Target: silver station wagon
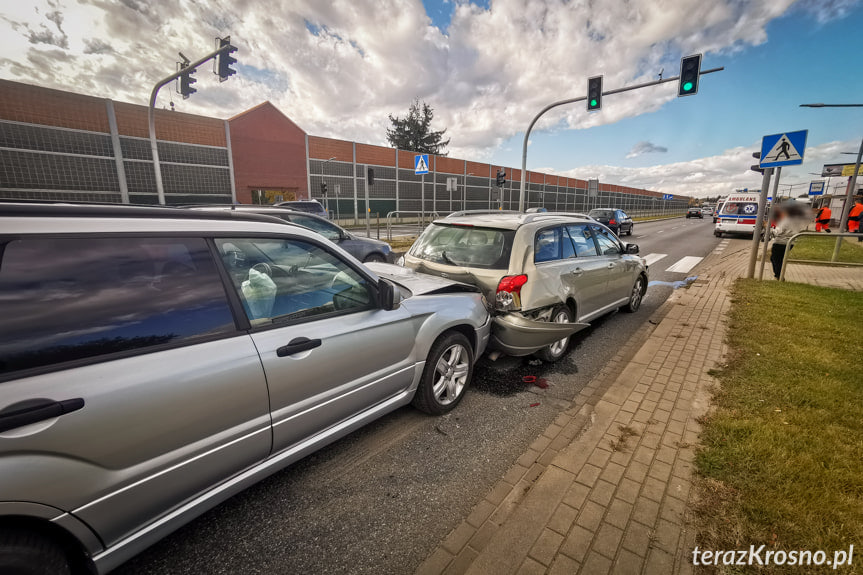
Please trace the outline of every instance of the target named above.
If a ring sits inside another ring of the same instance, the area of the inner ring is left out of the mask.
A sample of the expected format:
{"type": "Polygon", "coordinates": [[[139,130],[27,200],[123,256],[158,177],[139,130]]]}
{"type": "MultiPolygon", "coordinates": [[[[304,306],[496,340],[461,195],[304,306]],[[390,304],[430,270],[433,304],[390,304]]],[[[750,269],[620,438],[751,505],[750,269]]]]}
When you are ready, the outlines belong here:
{"type": "Polygon", "coordinates": [[[409,403],[430,414],[446,413],[458,404],[470,382],[475,358],[482,354],[489,340],[490,323],[485,298],[475,287],[381,263],[372,271],[333,243],[304,228],[257,215],[158,208],[0,203],[0,574],[105,573],[191,519],[257,481],[384,414],[409,403]]]}
{"type": "Polygon", "coordinates": [[[548,362],[557,361],[566,353],[570,335],[588,326],[586,322],[619,308],[632,313],[639,308],[648,284],[648,269],[635,244],[624,244],[605,226],[582,214],[459,212],[434,222],[426,228],[400,263],[414,270],[477,285],[494,304],[491,347],[512,355],[521,356],[535,353],[548,362]]]}

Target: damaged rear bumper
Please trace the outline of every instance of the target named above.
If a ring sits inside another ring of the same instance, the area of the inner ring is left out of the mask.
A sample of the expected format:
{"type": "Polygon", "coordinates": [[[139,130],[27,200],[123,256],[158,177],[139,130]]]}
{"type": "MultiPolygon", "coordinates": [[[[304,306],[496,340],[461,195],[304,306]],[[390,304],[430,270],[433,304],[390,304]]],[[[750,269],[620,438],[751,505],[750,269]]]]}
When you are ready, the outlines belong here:
{"type": "Polygon", "coordinates": [[[492,323],[492,333],[489,348],[499,350],[509,355],[516,356],[522,356],[531,354],[557,341],[574,334],[588,327],[590,324],[580,323],[557,323],[532,320],[515,313],[494,316],[492,323]]]}

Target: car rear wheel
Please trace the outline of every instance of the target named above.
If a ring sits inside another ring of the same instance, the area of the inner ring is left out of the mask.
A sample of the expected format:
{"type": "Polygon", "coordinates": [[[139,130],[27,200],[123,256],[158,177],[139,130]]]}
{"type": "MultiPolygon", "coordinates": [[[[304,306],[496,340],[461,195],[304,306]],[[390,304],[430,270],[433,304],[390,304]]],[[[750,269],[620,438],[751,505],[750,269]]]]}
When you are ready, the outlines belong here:
{"type": "Polygon", "coordinates": [[[633,227],[635,227],[631,225],[628,230],[626,235],[629,236],[631,236],[633,232],[633,227]]]}
{"type": "Polygon", "coordinates": [[[623,306],[622,310],[629,313],[634,313],[639,309],[642,301],[645,290],[645,283],[644,276],[639,275],[633,287],[629,300],[625,306],[623,306]]]}
{"type": "Polygon", "coordinates": [[[50,539],[35,531],[4,528],[0,528],[0,573],[7,575],[69,575],[71,571],[66,555],[63,550],[50,539]]]}
{"type": "Polygon", "coordinates": [[[472,347],[467,337],[457,332],[448,332],[441,336],[434,344],[430,350],[419,386],[412,401],[414,407],[429,414],[438,415],[451,411],[461,400],[471,380],[474,363],[474,357],[472,347]]]}
{"type": "Polygon", "coordinates": [[[368,254],[363,261],[365,263],[374,262],[383,263],[387,260],[385,258],[382,254],[376,253],[368,254]]]}
{"type": "MultiPolygon", "coordinates": [[[[543,361],[551,363],[558,361],[564,356],[568,348],[570,337],[567,337],[557,341],[537,352],[535,355],[543,361]]],[[[558,323],[572,323],[574,320],[573,314],[569,307],[563,304],[554,307],[551,314],[551,321],[558,323]]]]}

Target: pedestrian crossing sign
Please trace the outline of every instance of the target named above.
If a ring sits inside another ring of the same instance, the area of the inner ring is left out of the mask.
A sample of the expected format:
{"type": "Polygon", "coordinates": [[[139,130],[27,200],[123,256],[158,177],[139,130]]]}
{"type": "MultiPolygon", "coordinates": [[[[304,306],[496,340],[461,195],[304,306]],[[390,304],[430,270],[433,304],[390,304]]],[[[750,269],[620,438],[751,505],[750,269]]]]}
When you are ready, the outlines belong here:
{"type": "Polygon", "coordinates": [[[782,133],[762,137],[762,143],[761,156],[759,165],[760,169],[802,164],[808,130],[782,133]]]}
{"type": "Polygon", "coordinates": [[[429,173],[428,162],[428,154],[420,154],[415,156],[415,175],[420,175],[429,173]]]}

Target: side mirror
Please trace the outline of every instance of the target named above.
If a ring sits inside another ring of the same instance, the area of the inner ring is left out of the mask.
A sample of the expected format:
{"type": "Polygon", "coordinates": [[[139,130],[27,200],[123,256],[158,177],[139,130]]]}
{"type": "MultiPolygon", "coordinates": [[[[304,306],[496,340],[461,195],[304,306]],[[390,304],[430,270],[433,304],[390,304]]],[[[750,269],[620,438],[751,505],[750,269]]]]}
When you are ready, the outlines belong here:
{"type": "Polygon", "coordinates": [[[635,255],[639,253],[639,246],[636,244],[631,244],[627,243],[625,246],[625,253],[627,254],[631,254],[635,255]]]}
{"type": "Polygon", "coordinates": [[[401,299],[401,294],[394,284],[382,278],[378,284],[378,303],[380,308],[387,311],[398,309],[401,299]]]}

